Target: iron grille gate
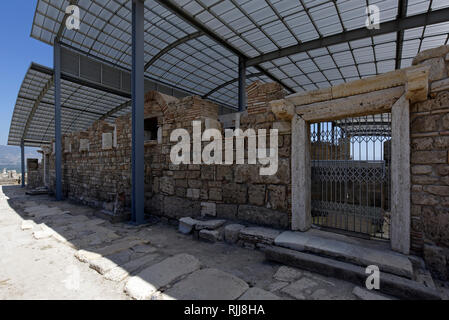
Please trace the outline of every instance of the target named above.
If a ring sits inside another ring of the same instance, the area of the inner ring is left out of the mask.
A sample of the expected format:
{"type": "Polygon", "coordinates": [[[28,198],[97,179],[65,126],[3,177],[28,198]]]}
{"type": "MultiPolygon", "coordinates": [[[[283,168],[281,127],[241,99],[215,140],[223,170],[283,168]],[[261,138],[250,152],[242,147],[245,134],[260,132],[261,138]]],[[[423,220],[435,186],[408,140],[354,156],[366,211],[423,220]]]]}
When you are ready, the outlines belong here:
{"type": "Polygon", "coordinates": [[[390,173],[391,127],[391,113],[352,118],[348,118],[332,122],[311,123],[312,191],[312,220],[314,224],[322,227],[345,231],[365,237],[369,237],[385,239],[389,239],[390,211],[390,173]]]}

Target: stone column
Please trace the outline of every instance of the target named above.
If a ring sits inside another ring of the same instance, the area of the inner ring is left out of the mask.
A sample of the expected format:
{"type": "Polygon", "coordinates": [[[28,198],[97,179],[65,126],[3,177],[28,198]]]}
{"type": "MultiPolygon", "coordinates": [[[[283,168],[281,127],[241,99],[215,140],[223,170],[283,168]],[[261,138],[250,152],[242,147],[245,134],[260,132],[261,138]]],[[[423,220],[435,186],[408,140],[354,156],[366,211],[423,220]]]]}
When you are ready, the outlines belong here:
{"type": "Polygon", "coordinates": [[[292,202],[292,219],[292,230],[306,231],[310,228],[311,224],[311,174],[309,130],[309,124],[296,114],[292,117],[292,138],[291,156],[292,202]]]}
{"type": "Polygon", "coordinates": [[[400,252],[404,254],[409,254],[410,248],[410,223],[411,219],[410,204],[410,128],[409,102],[404,95],[392,106],[392,121],[391,125],[392,129],[391,148],[391,224],[391,246],[393,250],[400,252]]]}

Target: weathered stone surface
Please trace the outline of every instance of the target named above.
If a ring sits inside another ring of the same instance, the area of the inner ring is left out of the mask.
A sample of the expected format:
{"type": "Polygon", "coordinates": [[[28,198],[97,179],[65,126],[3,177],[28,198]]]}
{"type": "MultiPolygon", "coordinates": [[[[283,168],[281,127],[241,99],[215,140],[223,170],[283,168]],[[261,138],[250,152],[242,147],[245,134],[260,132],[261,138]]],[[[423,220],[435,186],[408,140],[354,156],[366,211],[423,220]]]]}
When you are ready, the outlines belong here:
{"type": "Polygon", "coordinates": [[[268,228],[258,227],[249,227],[241,230],[240,233],[239,238],[247,242],[254,243],[259,243],[270,244],[274,243],[275,238],[280,234],[280,231],[268,228]]]}
{"type": "Polygon", "coordinates": [[[430,186],[424,186],[424,191],[435,195],[444,196],[449,196],[449,186],[437,186],[434,185],[430,186]]]}
{"type": "Polygon", "coordinates": [[[278,281],[270,284],[267,289],[272,292],[277,291],[285,287],[290,284],[288,282],[278,281]]]}
{"type": "Polygon", "coordinates": [[[226,226],[225,225],[224,232],[225,241],[232,244],[237,242],[239,238],[240,231],[245,228],[245,226],[240,224],[231,224],[226,226]]]}
{"type": "MultiPolygon", "coordinates": [[[[268,246],[263,249],[268,260],[274,261],[324,275],[327,277],[334,277],[355,283],[357,286],[366,281],[365,267],[358,266],[333,259],[323,257],[313,254],[309,254],[280,247],[268,246]]],[[[394,296],[407,299],[432,299],[441,300],[440,294],[435,290],[422,285],[415,281],[383,272],[380,289],[384,293],[394,296]]]]}
{"type": "Polygon", "coordinates": [[[238,206],[234,204],[217,204],[216,207],[217,212],[217,216],[218,218],[227,219],[233,220],[236,219],[238,210],[238,206]]]}
{"type": "Polygon", "coordinates": [[[299,280],[283,288],[281,291],[282,292],[298,300],[303,300],[305,299],[304,292],[307,288],[308,289],[318,286],[318,283],[308,278],[304,277],[299,280]]]}
{"type": "Polygon", "coordinates": [[[32,230],[34,228],[34,224],[33,221],[29,220],[24,220],[23,222],[22,220],[21,229],[24,230],[32,230]]]}
{"type": "Polygon", "coordinates": [[[149,253],[153,253],[158,250],[156,248],[149,245],[138,245],[131,248],[134,252],[139,253],[145,253],[145,254],[149,253]]]}
{"type": "Polygon", "coordinates": [[[222,232],[221,232],[217,230],[211,230],[203,229],[199,231],[199,238],[203,240],[208,241],[213,243],[222,240],[222,232]]]}
{"type": "Polygon", "coordinates": [[[358,298],[362,300],[391,300],[391,299],[383,295],[379,294],[374,290],[370,290],[364,289],[360,287],[356,286],[354,288],[352,293],[358,298]]]}
{"type": "Polygon", "coordinates": [[[162,287],[167,286],[167,285],[183,276],[193,272],[200,268],[200,262],[193,256],[186,254],[180,254],[166,259],[145,269],[136,275],[130,278],[127,282],[124,289],[125,292],[134,299],[140,300],[149,298],[162,287]]]}
{"type": "Polygon", "coordinates": [[[302,276],[302,272],[300,270],[286,266],[281,266],[274,275],[273,278],[277,280],[287,282],[291,282],[296,280],[302,276]]]}
{"type": "Polygon", "coordinates": [[[287,210],[286,187],[282,185],[269,185],[268,187],[269,205],[271,209],[276,210],[287,210]]]}
{"type": "Polygon", "coordinates": [[[101,254],[94,252],[81,249],[82,250],[78,250],[75,254],[75,256],[79,261],[84,262],[86,263],[95,259],[98,259],[102,257],[101,254]]]}
{"type": "Polygon", "coordinates": [[[137,239],[134,237],[128,237],[119,241],[108,246],[92,250],[79,250],[75,253],[75,257],[82,262],[89,262],[93,260],[101,258],[103,256],[107,256],[128,249],[137,245],[143,244],[149,242],[141,239],[137,239]]]}
{"type": "Polygon", "coordinates": [[[170,197],[166,196],[163,201],[164,215],[171,218],[188,217],[195,217],[200,215],[201,209],[200,202],[178,197],[170,197]]]}
{"type": "Polygon", "coordinates": [[[416,166],[412,166],[412,174],[419,174],[417,175],[426,174],[430,174],[432,171],[432,166],[428,165],[414,165],[416,166]]]}
{"type": "Polygon", "coordinates": [[[248,189],[248,193],[249,203],[254,205],[261,206],[265,203],[265,198],[266,186],[264,185],[250,185],[248,189]]]}
{"type": "Polygon", "coordinates": [[[278,246],[300,251],[310,252],[336,258],[362,266],[375,265],[379,266],[381,271],[387,272],[410,278],[413,276],[413,267],[410,261],[406,256],[390,251],[382,251],[341,241],[337,240],[324,238],[308,234],[308,233],[287,231],[282,233],[275,239],[274,243],[278,246]]]}
{"type": "Polygon", "coordinates": [[[430,67],[429,72],[429,80],[432,81],[440,80],[446,77],[447,76],[447,72],[445,62],[443,57],[436,57],[438,58],[433,58],[426,60],[421,63],[421,65],[428,66],[430,67]]]}
{"type": "Polygon", "coordinates": [[[34,238],[38,240],[43,239],[49,238],[50,237],[55,233],[53,229],[50,228],[44,224],[40,224],[40,230],[38,231],[34,231],[33,234],[34,238]]]}
{"type": "Polygon", "coordinates": [[[215,220],[199,221],[196,223],[195,228],[197,230],[207,229],[208,230],[213,230],[217,229],[223,225],[223,224],[227,221],[219,219],[221,220],[215,220]]]}
{"type": "Polygon", "coordinates": [[[165,176],[161,178],[160,179],[160,191],[165,193],[169,195],[174,195],[174,181],[172,177],[165,176]]]}
{"type": "MultiPolygon", "coordinates": [[[[203,217],[206,216],[215,216],[217,215],[216,208],[216,203],[210,202],[202,202],[201,205],[201,214],[203,217]]],[[[213,200],[212,198],[211,200],[213,200]]]]}
{"type": "Polygon", "coordinates": [[[190,234],[193,230],[195,227],[195,226],[199,221],[195,219],[193,219],[189,217],[186,217],[179,219],[178,231],[184,234],[190,234]]]}
{"type": "Polygon", "coordinates": [[[281,300],[281,298],[270,292],[257,287],[253,287],[249,289],[237,300],[281,300]]]}
{"type": "Polygon", "coordinates": [[[133,273],[148,266],[156,261],[159,256],[158,254],[150,254],[144,256],[137,259],[132,260],[120,266],[115,267],[110,270],[104,274],[104,277],[109,280],[119,282],[125,279],[128,275],[133,273]]]}
{"type": "Polygon", "coordinates": [[[447,152],[443,151],[416,151],[411,153],[411,163],[416,164],[446,164],[447,162],[447,152]]]}
{"type": "MultiPolygon", "coordinates": [[[[243,204],[247,202],[247,186],[243,184],[231,183],[225,183],[227,184],[223,184],[223,201],[226,203],[239,204],[243,204]]],[[[241,166],[237,166],[237,168],[239,167],[241,166]]],[[[237,178],[237,173],[236,176],[237,178]]]]}
{"type": "Polygon", "coordinates": [[[240,205],[238,211],[237,218],[246,221],[261,225],[277,227],[282,228],[286,228],[289,226],[288,217],[288,213],[269,209],[262,207],[247,205],[240,205]]]}
{"type": "Polygon", "coordinates": [[[441,57],[445,57],[446,55],[449,51],[449,46],[445,45],[446,46],[440,46],[436,48],[429,49],[422,51],[416,55],[412,62],[413,65],[416,65],[424,61],[429,59],[441,57]]]}
{"type": "Polygon", "coordinates": [[[165,291],[165,294],[179,300],[234,300],[241,296],[249,287],[247,283],[231,274],[222,271],[217,269],[205,269],[194,272],[185,279],[179,282],[169,289],[165,291]]]}
{"type": "Polygon", "coordinates": [[[105,257],[100,257],[102,258],[91,260],[89,263],[89,267],[95,270],[102,275],[103,275],[110,270],[118,266],[115,262],[105,257]]]}
{"type": "Polygon", "coordinates": [[[449,267],[447,263],[447,259],[443,248],[433,245],[429,245],[425,244],[423,252],[424,254],[424,258],[429,268],[433,275],[440,279],[445,280],[449,279],[449,267]]]}

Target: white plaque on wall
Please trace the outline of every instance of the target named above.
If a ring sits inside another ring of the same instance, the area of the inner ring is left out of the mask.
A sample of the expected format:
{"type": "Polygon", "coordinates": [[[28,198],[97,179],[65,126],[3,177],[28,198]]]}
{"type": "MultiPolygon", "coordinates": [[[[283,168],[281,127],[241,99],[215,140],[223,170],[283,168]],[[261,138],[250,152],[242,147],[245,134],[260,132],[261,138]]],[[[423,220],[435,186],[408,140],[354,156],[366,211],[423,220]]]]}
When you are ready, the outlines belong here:
{"type": "Polygon", "coordinates": [[[107,150],[112,149],[113,145],[113,134],[111,133],[102,133],[102,148],[103,150],[107,150]]]}

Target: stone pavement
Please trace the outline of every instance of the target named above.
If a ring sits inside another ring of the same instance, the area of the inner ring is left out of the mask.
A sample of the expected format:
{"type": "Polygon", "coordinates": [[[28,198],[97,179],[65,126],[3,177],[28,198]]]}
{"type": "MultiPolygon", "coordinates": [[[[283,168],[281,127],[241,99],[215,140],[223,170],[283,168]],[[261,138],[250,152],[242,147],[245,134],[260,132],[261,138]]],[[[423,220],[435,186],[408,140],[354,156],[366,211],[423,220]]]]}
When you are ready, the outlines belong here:
{"type": "Polygon", "coordinates": [[[149,225],[137,227],[124,223],[113,223],[95,217],[96,209],[65,202],[56,202],[47,196],[29,196],[18,186],[2,186],[0,194],[0,278],[0,299],[200,299],[243,299],[248,300],[263,299],[376,299],[389,297],[380,297],[371,292],[367,293],[350,283],[267,261],[261,251],[248,249],[222,242],[211,243],[195,240],[190,236],[178,232],[177,228],[157,221],[149,225]]]}

